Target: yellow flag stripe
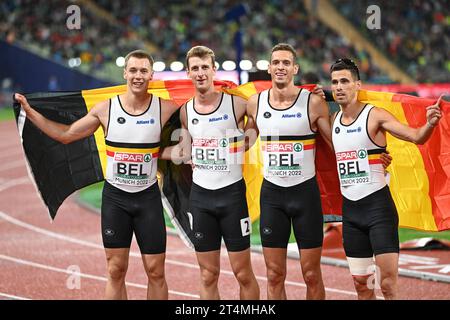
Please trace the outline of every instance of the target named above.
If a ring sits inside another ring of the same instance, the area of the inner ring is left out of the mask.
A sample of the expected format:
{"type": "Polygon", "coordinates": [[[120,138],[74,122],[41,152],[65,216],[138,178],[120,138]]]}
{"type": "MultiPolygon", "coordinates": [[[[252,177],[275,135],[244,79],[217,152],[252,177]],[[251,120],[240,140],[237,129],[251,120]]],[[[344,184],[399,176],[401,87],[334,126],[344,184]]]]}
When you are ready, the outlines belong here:
{"type": "MultiPolygon", "coordinates": [[[[416,145],[396,138],[387,133],[387,141],[388,149],[393,158],[393,162],[388,169],[391,175],[390,182],[390,188],[399,216],[399,225],[403,227],[436,231],[438,230],[432,214],[432,206],[429,194],[429,182],[421,154],[416,145]]],[[[389,111],[402,123],[408,124],[402,105],[398,102],[391,102],[393,93],[386,93],[360,90],[358,96],[358,100],[365,103],[369,103],[389,111]]]]}

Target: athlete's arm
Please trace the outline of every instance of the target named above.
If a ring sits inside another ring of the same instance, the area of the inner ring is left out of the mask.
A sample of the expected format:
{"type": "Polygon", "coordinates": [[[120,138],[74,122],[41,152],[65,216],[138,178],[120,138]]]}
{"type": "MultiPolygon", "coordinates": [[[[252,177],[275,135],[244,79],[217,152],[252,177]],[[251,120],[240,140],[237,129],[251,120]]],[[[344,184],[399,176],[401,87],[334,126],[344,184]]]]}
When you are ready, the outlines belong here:
{"type": "Polygon", "coordinates": [[[327,104],[321,97],[315,94],[311,94],[309,104],[309,115],[311,123],[311,128],[314,130],[318,130],[323,138],[330,148],[333,148],[332,144],[331,135],[331,127],[329,111],[327,104]]]}
{"type": "Polygon", "coordinates": [[[98,128],[101,124],[100,117],[107,111],[108,105],[108,101],[103,101],[94,106],[89,112],[89,113],[80,119],[69,125],[58,123],[48,119],[32,108],[25,97],[25,96],[16,93],[15,98],[21,105],[27,115],[27,118],[42,131],[51,138],[64,144],[67,144],[72,142],[92,135],[98,128]]]}
{"type": "Polygon", "coordinates": [[[165,127],[164,126],[170,118],[179,108],[179,107],[176,103],[171,100],[169,100],[161,99],[161,127],[165,127]]]}
{"type": "Polygon", "coordinates": [[[234,111],[237,123],[239,129],[244,130],[245,114],[246,114],[247,100],[244,99],[238,96],[232,96],[233,101],[234,111]]]}
{"type": "Polygon", "coordinates": [[[180,119],[182,127],[180,130],[179,143],[175,145],[164,148],[159,157],[163,160],[172,160],[175,164],[180,164],[183,162],[188,162],[191,158],[191,138],[187,129],[186,107],[184,104],[180,109],[180,119]]]}
{"type": "Polygon", "coordinates": [[[251,148],[256,141],[259,133],[256,123],[257,109],[258,98],[258,94],[251,96],[247,103],[246,111],[247,117],[247,121],[245,125],[245,149],[246,151],[251,148]]]}
{"type": "Polygon", "coordinates": [[[373,116],[379,127],[400,139],[418,144],[423,144],[429,139],[435,127],[438,123],[442,115],[439,106],[442,96],[441,96],[435,104],[427,107],[426,118],[427,116],[427,123],[419,128],[412,128],[400,122],[389,112],[380,108],[374,108],[373,112],[373,116]]]}

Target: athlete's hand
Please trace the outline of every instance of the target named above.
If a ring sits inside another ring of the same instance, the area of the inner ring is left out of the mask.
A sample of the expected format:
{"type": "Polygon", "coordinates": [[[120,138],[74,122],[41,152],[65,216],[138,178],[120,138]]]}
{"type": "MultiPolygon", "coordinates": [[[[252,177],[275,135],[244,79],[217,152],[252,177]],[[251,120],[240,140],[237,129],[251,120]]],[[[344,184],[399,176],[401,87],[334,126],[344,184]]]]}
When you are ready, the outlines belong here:
{"type": "Polygon", "coordinates": [[[190,158],[189,160],[185,162],[187,164],[191,166],[192,170],[194,170],[195,166],[195,165],[190,158]]]}
{"type": "Polygon", "coordinates": [[[441,95],[435,104],[431,105],[426,108],[427,112],[426,111],[427,122],[429,126],[434,127],[437,125],[442,115],[439,104],[441,103],[442,97],[445,95],[441,95]]]}
{"type": "Polygon", "coordinates": [[[32,109],[27,100],[25,96],[21,94],[17,93],[15,93],[15,100],[17,100],[21,105],[23,109],[27,112],[32,109]]]}
{"type": "Polygon", "coordinates": [[[313,93],[318,95],[324,99],[326,99],[325,92],[324,93],[322,85],[318,84],[316,84],[316,86],[313,91],[313,93]]]}
{"type": "Polygon", "coordinates": [[[386,153],[381,153],[380,159],[382,163],[384,169],[387,169],[391,163],[392,162],[392,158],[389,153],[390,152],[386,150],[386,153]]]}

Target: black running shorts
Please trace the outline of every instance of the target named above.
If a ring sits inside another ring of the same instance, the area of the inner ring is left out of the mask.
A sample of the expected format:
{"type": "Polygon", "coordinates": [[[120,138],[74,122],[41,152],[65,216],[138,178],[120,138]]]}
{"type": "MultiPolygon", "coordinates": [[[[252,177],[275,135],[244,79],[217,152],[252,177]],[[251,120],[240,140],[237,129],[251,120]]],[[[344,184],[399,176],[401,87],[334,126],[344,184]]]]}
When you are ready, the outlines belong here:
{"type": "Polygon", "coordinates": [[[244,250],[250,247],[251,222],[249,218],[246,197],[246,188],[245,181],[242,179],[231,185],[214,190],[205,189],[193,183],[190,196],[190,212],[192,215],[192,241],[197,252],[203,252],[219,250],[221,245],[221,239],[223,238],[228,251],[236,252],[244,250]]]}
{"type": "Polygon", "coordinates": [[[264,179],[262,184],[260,198],[261,215],[260,218],[260,227],[261,239],[263,247],[276,248],[287,248],[292,226],[297,243],[298,249],[308,249],[321,247],[323,240],[323,217],[321,203],[320,193],[317,182],[316,176],[306,181],[297,185],[289,187],[281,187],[270,182],[264,179]]]}
{"type": "Polygon", "coordinates": [[[103,243],[105,248],[130,248],[133,233],[134,231],[141,253],[144,254],[158,254],[166,252],[166,228],[164,218],[160,191],[157,183],[142,191],[135,193],[126,192],[115,187],[105,181],[102,198],[101,219],[101,223],[103,243]]]}
{"type": "Polygon", "coordinates": [[[343,204],[343,234],[344,248],[347,256],[357,258],[366,258],[385,253],[399,253],[398,225],[399,221],[397,211],[388,186],[385,187],[360,200],[354,201],[349,200],[344,197],[343,204]]]}

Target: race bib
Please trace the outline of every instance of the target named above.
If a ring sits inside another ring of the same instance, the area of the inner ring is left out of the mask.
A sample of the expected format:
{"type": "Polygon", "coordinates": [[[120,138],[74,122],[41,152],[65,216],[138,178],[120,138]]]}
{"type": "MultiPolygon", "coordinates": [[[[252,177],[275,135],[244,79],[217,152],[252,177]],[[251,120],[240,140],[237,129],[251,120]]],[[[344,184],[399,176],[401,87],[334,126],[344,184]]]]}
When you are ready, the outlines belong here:
{"type": "Polygon", "coordinates": [[[268,142],[263,145],[263,156],[265,175],[268,176],[278,176],[282,177],[287,176],[302,176],[302,170],[304,154],[304,147],[302,142],[268,142]]]}
{"type": "Polygon", "coordinates": [[[192,144],[192,161],[196,169],[203,170],[225,172],[230,171],[228,157],[229,159],[229,143],[227,138],[194,138],[192,144]]]}
{"type": "Polygon", "coordinates": [[[352,150],[354,151],[337,152],[336,155],[340,185],[343,186],[367,184],[371,182],[370,169],[368,153],[366,149],[352,150]]]}
{"type": "Polygon", "coordinates": [[[141,186],[150,184],[150,179],[152,167],[152,155],[149,153],[130,153],[116,152],[113,157],[113,179],[114,183],[125,185],[137,186],[141,186]]]}

